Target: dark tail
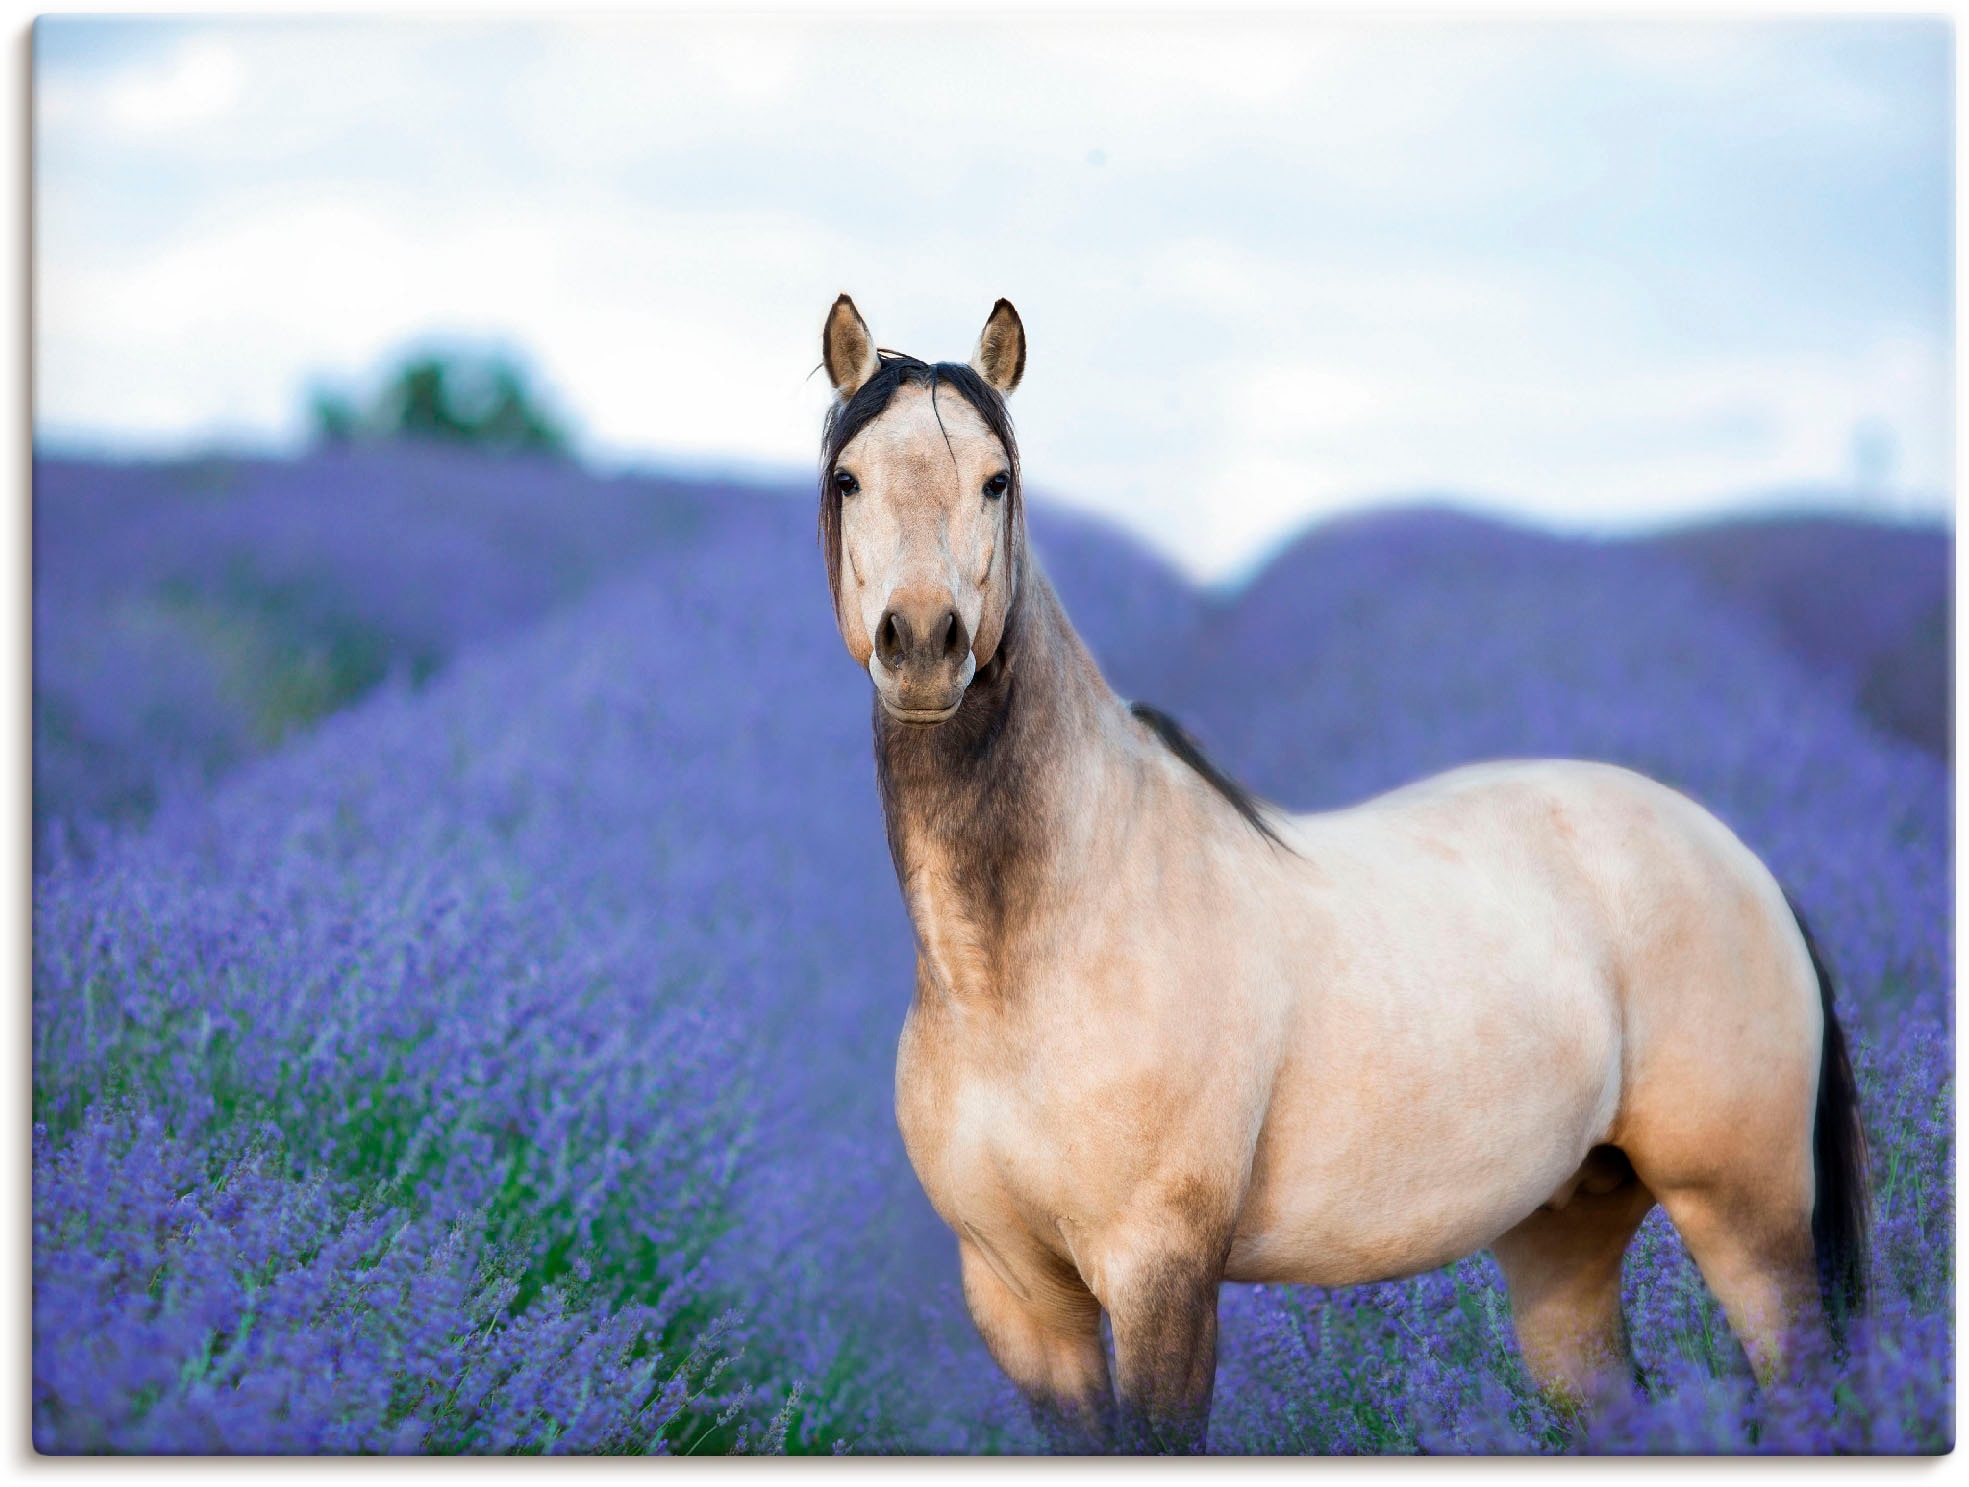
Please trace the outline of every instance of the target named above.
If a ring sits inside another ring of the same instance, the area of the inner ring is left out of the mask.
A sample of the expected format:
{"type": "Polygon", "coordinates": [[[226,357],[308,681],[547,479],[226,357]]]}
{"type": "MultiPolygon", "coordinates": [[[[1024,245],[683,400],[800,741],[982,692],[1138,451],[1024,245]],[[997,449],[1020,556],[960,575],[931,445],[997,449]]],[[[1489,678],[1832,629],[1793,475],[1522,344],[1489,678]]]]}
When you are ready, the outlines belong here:
{"type": "Polygon", "coordinates": [[[1787,900],[1808,951],[1819,987],[1824,1025],[1814,1139],[1816,1194],[1812,1226],[1821,1297],[1834,1338],[1842,1336],[1846,1320],[1864,1313],[1867,1302],[1868,1249],[1870,1197],[1867,1143],[1844,1033],[1836,1017],[1831,976],[1816,941],[1802,914],[1787,895],[1787,900]]]}

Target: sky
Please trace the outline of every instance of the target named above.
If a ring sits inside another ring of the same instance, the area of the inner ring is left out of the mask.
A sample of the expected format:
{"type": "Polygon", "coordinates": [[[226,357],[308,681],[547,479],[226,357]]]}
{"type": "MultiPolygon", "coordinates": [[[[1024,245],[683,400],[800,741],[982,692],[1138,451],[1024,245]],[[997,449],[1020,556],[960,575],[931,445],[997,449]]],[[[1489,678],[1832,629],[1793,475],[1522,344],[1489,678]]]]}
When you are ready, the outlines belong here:
{"type": "Polygon", "coordinates": [[[1030,490],[1119,520],[1198,578],[1234,578],[1311,520],[1380,502],[1435,497],[1567,530],[1632,530],[1786,497],[1914,516],[1953,512],[1953,106],[1950,22],[1892,17],[1705,20],[1006,15],[342,19],[41,19],[34,30],[34,421],[41,449],[146,456],[215,448],[299,452],[312,386],[371,387],[415,345],[497,346],[524,358],[594,464],[811,477],[828,389],[815,370],[822,317],[838,292],[852,293],[880,343],[932,359],[966,359],[994,299],[1011,298],[1029,333],[1027,377],[1011,401],[1030,490]]]}

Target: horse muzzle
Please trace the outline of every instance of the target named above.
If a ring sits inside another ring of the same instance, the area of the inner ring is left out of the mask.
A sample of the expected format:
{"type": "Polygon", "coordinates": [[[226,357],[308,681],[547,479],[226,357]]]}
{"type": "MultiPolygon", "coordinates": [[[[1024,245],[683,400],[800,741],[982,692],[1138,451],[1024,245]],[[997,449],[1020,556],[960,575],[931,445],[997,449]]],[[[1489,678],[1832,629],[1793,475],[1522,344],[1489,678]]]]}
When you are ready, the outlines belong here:
{"type": "Polygon", "coordinates": [[[955,714],[977,669],[969,632],[961,616],[946,602],[892,603],[878,623],[868,668],[886,712],[897,721],[923,726],[939,724],[955,714]]]}

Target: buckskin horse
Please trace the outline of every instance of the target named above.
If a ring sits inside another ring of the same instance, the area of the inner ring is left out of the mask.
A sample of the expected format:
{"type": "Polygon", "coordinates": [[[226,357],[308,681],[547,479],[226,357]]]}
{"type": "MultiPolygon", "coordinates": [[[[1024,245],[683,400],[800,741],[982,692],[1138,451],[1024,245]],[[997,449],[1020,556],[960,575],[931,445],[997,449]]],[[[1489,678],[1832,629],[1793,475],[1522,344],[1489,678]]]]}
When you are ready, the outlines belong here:
{"type": "Polygon", "coordinates": [[[1797,1328],[1856,1310],[1863,1298],[1867,1212],[1864,1133],[1824,960],[1771,872],[1716,818],[1671,788],[1611,765],[1560,760],[1477,763],[1338,811],[1293,816],[1257,800],[1217,770],[1169,717],[1111,692],[1026,544],[1018,451],[1005,402],[1025,371],[1026,333],[1008,301],[995,304],[969,363],[929,363],[881,349],[845,294],[825,318],[822,361],[836,394],[824,426],[820,530],[839,633],[874,685],[874,749],[888,841],[919,949],[915,993],[900,1039],[895,1086],[898,1124],[927,1196],[957,1236],[965,1298],[990,1352],[1030,1401],[1056,1449],[1201,1449],[1212,1394],[1220,1281],[1353,1284],[1415,1274],[1489,1247],[1501,1268],[1525,1365],[1538,1386],[1579,1407],[1629,1364],[1619,1293],[1622,1255],[1647,1212],[1663,1205],[1762,1379],[1783,1368],[1797,1328]],[[1112,1325],[1114,1380],[1099,1323],[1112,1325]]]}

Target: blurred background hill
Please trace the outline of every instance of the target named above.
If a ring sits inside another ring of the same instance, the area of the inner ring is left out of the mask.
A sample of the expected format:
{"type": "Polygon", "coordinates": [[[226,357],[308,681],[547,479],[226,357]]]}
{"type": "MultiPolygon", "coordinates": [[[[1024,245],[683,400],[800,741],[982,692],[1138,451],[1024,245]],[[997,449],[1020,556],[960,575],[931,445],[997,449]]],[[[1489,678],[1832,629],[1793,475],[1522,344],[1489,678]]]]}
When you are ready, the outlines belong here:
{"type": "MultiPolygon", "coordinates": [[[[198,788],[387,683],[418,688],[466,648],[517,631],[618,573],[676,574],[740,511],[771,510],[776,541],[810,543],[813,491],[797,485],[587,472],[554,448],[417,420],[393,430],[382,399],[355,422],[325,426],[316,451],[299,461],[213,457],[158,463],[111,463],[44,457],[35,461],[35,807],[38,842],[97,823],[142,821],[165,791],[198,788]]],[[[1042,489],[1032,503],[1035,547],[1113,683],[1126,695],[1167,702],[1178,685],[1232,718],[1243,699],[1319,685],[1320,668],[1361,640],[1364,601],[1413,612],[1417,593],[1439,595],[1451,574],[1485,587],[1558,578],[1588,553],[1678,566],[1760,627],[1877,728],[1949,757],[1952,537],[1947,528],[1815,517],[1738,518],[1647,538],[1533,542],[1513,526],[1437,505],[1315,525],[1241,585],[1197,586],[1117,526],[1048,501],[1042,489]],[[1332,580],[1366,560],[1382,565],[1383,582],[1371,600],[1332,580]]],[[[828,623],[816,554],[809,594],[788,596],[790,623],[828,623]]],[[[1425,621],[1451,636],[1473,619],[1442,597],[1425,621]]]]}
{"type": "Polygon", "coordinates": [[[1947,533],[1931,527],[1887,525],[1831,516],[1777,516],[1757,520],[1731,519],[1657,538],[1660,548],[1694,567],[1714,590],[1762,616],[1811,666],[1847,687],[1862,712],[1878,725],[1948,757],[1952,724],[1953,547],[1947,533]]]}

